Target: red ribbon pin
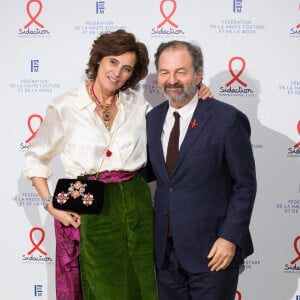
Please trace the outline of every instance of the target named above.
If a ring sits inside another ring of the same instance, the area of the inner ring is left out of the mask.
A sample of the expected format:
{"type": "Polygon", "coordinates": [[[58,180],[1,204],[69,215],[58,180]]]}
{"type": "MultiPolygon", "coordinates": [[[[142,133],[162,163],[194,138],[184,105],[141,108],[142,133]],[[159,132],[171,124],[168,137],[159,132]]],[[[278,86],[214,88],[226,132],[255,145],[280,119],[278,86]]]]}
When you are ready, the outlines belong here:
{"type": "Polygon", "coordinates": [[[190,121],[191,127],[192,128],[194,128],[197,124],[198,126],[196,119],[192,120],[194,121],[190,121]]]}

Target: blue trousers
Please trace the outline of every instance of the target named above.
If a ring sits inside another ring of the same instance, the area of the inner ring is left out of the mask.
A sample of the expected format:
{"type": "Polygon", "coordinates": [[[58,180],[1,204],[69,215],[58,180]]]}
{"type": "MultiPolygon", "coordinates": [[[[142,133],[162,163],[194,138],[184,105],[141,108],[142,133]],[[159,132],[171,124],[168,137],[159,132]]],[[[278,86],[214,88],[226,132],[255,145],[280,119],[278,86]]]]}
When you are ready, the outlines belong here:
{"type": "Polygon", "coordinates": [[[164,265],[160,268],[157,268],[157,275],[159,300],[234,300],[238,281],[238,274],[239,272],[238,267],[224,270],[225,271],[198,273],[189,273],[182,267],[176,255],[172,240],[170,238],[168,242],[164,265]]]}

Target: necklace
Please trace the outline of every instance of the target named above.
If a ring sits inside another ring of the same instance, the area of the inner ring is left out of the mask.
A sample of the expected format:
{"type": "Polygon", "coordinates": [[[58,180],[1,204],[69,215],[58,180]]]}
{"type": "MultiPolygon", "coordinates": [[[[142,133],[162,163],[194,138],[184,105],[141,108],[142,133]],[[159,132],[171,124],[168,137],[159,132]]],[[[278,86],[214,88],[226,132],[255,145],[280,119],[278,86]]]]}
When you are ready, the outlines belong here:
{"type": "Polygon", "coordinates": [[[94,87],[95,81],[88,83],[88,92],[93,101],[100,107],[103,109],[102,114],[102,118],[106,128],[109,130],[110,130],[110,126],[109,124],[111,120],[112,114],[114,111],[113,109],[115,105],[116,95],[116,93],[113,97],[112,103],[111,104],[107,104],[103,103],[99,100],[95,94],[94,89],[94,87]]]}

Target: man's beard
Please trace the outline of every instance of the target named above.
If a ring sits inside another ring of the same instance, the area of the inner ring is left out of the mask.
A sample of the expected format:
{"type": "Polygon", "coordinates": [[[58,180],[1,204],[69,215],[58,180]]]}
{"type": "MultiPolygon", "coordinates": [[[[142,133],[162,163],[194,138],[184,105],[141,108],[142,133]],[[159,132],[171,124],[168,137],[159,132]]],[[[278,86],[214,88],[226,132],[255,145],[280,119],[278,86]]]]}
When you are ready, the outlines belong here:
{"type": "Polygon", "coordinates": [[[168,100],[174,103],[180,103],[184,101],[193,97],[197,89],[196,78],[194,78],[194,79],[191,83],[187,88],[188,89],[184,90],[184,85],[180,83],[170,84],[167,83],[163,85],[163,87],[159,89],[163,96],[168,100]],[[180,88],[181,92],[174,93],[170,93],[166,90],[169,88],[180,88]]]}

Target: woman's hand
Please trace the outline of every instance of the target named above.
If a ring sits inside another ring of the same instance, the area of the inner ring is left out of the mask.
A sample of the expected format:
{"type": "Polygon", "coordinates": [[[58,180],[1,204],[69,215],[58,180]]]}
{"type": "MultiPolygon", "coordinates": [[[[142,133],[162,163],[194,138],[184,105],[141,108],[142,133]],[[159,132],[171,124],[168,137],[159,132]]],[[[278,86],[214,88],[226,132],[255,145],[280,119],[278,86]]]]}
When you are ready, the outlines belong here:
{"type": "Polygon", "coordinates": [[[211,91],[208,86],[204,85],[206,84],[201,84],[201,85],[198,91],[198,98],[204,100],[206,100],[208,98],[212,98],[213,96],[213,95],[211,91]]]}
{"type": "MultiPolygon", "coordinates": [[[[77,228],[80,226],[81,222],[80,215],[74,212],[55,209],[52,204],[52,202],[51,202],[49,203],[48,203],[46,208],[49,213],[56,219],[61,222],[64,226],[74,226],[72,227],[77,228]]],[[[31,179],[37,191],[42,199],[48,198],[49,195],[51,195],[46,178],[36,177],[31,178],[31,179]]]]}
{"type": "Polygon", "coordinates": [[[53,217],[59,221],[65,226],[72,226],[75,228],[79,228],[81,221],[80,215],[74,212],[69,211],[65,211],[53,208],[52,202],[47,205],[47,210],[53,217]]]}

